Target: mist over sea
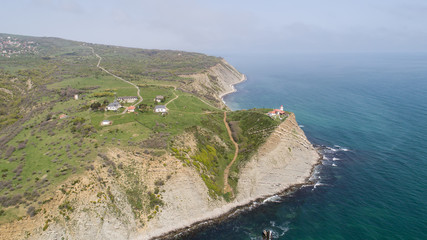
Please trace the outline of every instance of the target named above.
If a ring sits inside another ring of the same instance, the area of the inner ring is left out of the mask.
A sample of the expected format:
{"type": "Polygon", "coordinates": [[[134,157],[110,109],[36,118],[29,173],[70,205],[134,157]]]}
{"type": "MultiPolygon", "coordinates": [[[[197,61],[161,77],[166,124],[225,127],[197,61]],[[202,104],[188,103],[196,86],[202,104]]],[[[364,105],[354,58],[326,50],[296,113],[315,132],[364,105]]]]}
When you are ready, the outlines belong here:
{"type": "Polygon", "coordinates": [[[295,113],[298,122],[312,143],[320,146],[324,158],[311,179],[317,183],[313,186],[305,186],[290,196],[274,198],[262,205],[219,224],[207,227],[190,235],[187,239],[260,239],[262,229],[271,229],[276,239],[427,239],[427,54],[337,54],[333,55],[242,56],[223,56],[233,65],[248,77],[248,81],[236,86],[238,92],[225,97],[225,101],[233,110],[260,107],[278,108],[282,103],[286,109],[295,113]]]}

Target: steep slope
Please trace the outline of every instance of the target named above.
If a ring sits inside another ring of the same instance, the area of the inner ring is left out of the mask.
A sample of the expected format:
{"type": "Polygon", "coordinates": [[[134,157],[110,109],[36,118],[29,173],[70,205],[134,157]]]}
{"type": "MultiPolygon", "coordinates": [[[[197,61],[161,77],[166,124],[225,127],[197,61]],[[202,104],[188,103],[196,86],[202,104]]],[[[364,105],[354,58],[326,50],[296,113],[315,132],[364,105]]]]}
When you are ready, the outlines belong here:
{"type": "Polygon", "coordinates": [[[304,133],[299,127],[295,119],[295,115],[291,114],[284,122],[279,125],[267,140],[265,144],[261,146],[256,154],[241,170],[238,187],[238,200],[263,198],[275,194],[284,190],[292,185],[297,184],[304,183],[310,175],[313,165],[317,162],[320,157],[318,153],[307,139],[304,133]]]}
{"type": "Polygon", "coordinates": [[[221,108],[226,107],[223,101],[222,102],[222,97],[227,94],[235,91],[233,85],[241,82],[245,80],[245,75],[244,75],[238,71],[231,65],[226,61],[222,58],[221,62],[210,68],[206,71],[201,73],[189,75],[182,75],[182,77],[189,77],[194,80],[189,84],[182,87],[186,90],[193,93],[205,99],[213,102],[217,107],[221,108]]]}

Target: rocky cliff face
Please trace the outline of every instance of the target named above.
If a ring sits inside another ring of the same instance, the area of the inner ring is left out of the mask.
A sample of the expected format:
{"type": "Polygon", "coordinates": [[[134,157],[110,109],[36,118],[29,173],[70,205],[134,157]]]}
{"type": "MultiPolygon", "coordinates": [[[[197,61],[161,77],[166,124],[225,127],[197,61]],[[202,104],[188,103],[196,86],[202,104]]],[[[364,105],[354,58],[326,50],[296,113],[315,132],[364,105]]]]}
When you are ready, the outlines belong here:
{"type": "Polygon", "coordinates": [[[320,156],[307,139],[304,133],[298,125],[295,119],[293,112],[284,122],[280,124],[267,140],[265,144],[259,149],[257,153],[245,166],[240,172],[241,174],[239,179],[237,200],[254,199],[270,196],[282,191],[295,184],[304,183],[310,175],[312,167],[318,160],[320,156]]]}
{"type": "Polygon", "coordinates": [[[263,145],[241,170],[237,189],[238,193],[235,200],[230,203],[223,201],[211,199],[207,193],[207,189],[196,172],[190,168],[176,175],[174,180],[167,183],[164,189],[168,189],[164,195],[167,205],[148,227],[138,235],[137,239],[146,239],[188,226],[196,222],[219,217],[237,207],[245,205],[259,198],[266,198],[283,191],[293,185],[304,183],[310,175],[313,167],[319,159],[319,155],[298,125],[292,113],[284,122],[280,124],[263,145]]]}
{"type": "Polygon", "coordinates": [[[236,70],[234,67],[224,60],[220,61],[222,62],[202,73],[185,76],[183,77],[189,77],[194,80],[190,85],[185,86],[185,90],[192,92],[200,97],[215,103],[216,106],[221,108],[226,106],[225,105],[222,100],[223,95],[236,91],[233,86],[234,85],[245,80],[245,75],[236,70]]]}

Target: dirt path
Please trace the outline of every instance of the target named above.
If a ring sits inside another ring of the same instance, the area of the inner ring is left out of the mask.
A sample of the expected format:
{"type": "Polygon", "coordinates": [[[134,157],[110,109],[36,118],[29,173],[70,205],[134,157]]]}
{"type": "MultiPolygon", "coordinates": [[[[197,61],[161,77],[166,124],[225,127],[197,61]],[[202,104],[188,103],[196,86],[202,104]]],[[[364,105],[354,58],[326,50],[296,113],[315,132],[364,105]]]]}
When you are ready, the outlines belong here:
{"type": "MultiPolygon", "coordinates": [[[[101,57],[97,54],[95,52],[93,48],[94,47],[90,47],[93,53],[99,60],[97,64],[97,67],[101,69],[101,70],[114,77],[122,81],[131,85],[137,89],[137,93],[139,100],[138,102],[132,105],[133,106],[135,106],[142,102],[143,100],[142,96],[140,94],[140,88],[135,84],[120,77],[110,72],[104,68],[100,66],[101,60],[102,62],[102,57],[101,57]]],[[[127,109],[125,109],[122,113],[122,114],[126,113],[127,109]]]]}
{"type": "Polygon", "coordinates": [[[168,107],[166,106],[175,100],[180,96],[178,95],[174,92],[173,92],[175,96],[176,97],[172,99],[165,104],[165,107],[168,107]]]}
{"type": "Polygon", "coordinates": [[[238,145],[234,140],[232,136],[231,130],[228,124],[226,119],[227,117],[227,113],[228,112],[224,111],[224,123],[225,125],[230,139],[233,143],[235,147],[235,153],[233,159],[227,166],[224,171],[224,193],[226,193],[231,192],[232,196],[233,197],[234,197],[234,193],[232,187],[228,184],[228,180],[229,172],[231,167],[234,163],[237,158],[239,150],[239,146],[238,145]]]}
{"type": "MultiPolygon", "coordinates": [[[[225,125],[231,141],[232,141],[235,147],[235,153],[233,159],[227,166],[224,171],[224,193],[226,193],[231,192],[232,196],[233,197],[234,197],[234,193],[232,187],[228,184],[228,180],[229,172],[231,167],[234,163],[237,158],[239,150],[239,146],[238,145],[234,140],[231,133],[231,130],[228,124],[226,119],[227,117],[227,113],[228,112],[224,111],[224,123],[225,125]]],[[[108,74],[135,87],[137,90],[137,94],[140,100],[132,106],[134,106],[140,103],[143,99],[140,94],[140,89],[137,85],[126,80],[110,72],[104,68],[100,66],[101,60],[102,62],[102,57],[95,53],[94,48],[90,47],[93,53],[99,60],[97,64],[97,67],[108,74]]],[[[221,109],[215,106],[200,98],[199,97],[200,100],[209,106],[215,109],[217,109],[221,111],[221,109]]],[[[166,106],[178,98],[179,97],[174,91],[175,98],[172,99],[167,103],[164,105],[166,106]]],[[[165,86],[169,86],[173,87],[176,92],[176,86],[170,85],[163,85],[165,86]]],[[[124,114],[126,112],[126,108],[125,110],[120,114],[124,114]]]]}

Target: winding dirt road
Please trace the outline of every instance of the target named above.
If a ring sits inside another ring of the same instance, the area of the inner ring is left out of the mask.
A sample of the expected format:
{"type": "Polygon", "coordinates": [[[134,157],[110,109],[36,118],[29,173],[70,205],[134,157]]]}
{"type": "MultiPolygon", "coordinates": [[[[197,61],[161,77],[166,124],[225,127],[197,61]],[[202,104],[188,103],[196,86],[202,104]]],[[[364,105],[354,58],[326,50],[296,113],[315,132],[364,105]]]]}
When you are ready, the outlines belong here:
{"type": "MultiPolygon", "coordinates": [[[[143,100],[142,96],[140,94],[140,88],[135,84],[120,77],[110,72],[104,68],[100,66],[101,60],[102,62],[102,57],[95,53],[95,52],[93,48],[94,47],[90,47],[93,53],[99,60],[97,64],[97,67],[101,69],[101,70],[114,77],[122,81],[131,85],[137,89],[137,95],[139,99],[140,100],[136,103],[131,106],[135,106],[142,102],[143,100]]],[[[123,113],[122,113],[123,115],[126,111],[126,108],[123,113]]]]}
{"type": "MultiPolygon", "coordinates": [[[[235,147],[235,153],[233,159],[227,166],[224,171],[224,193],[232,192],[231,193],[233,198],[235,196],[232,188],[229,184],[228,182],[229,172],[231,167],[234,163],[237,158],[239,150],[239,146],[238,145],[234,140],[232,136],[231,130],[227,122],[227,111],[224,111],[224,118],[223,120],[227,130],[230,139],[234,145],[235,147]]],[[[140,100],[132,106],[133,106],[137,105],[143,101],[143,99],[140,94],[140,89],[137,85],[122,78],[110,72],[104,68],[100,66],[101,60],[102,62],[102,57],[95,53],[93,47],[89,47],[92,51],[95,56],[99,59],[97,65],[98,68],[110,75],[120,80],[133,86],[137,89],[137,94],[140,100]]],[[[221,110],[221,109],[211,104],[200,98],[199,98],[201,101],[215,109],[221,110]]],[[[177,99],[179,97],[174,91],[175,98],[171,99],[167,104],[166,102],[165,106],[177,99]]],[[[175,86],[170,85],[175,88],[173,89],[176,90],[176,86],[175,86]]],[[[126,113],[126,108],[125,110],[122,114],[126,113]]]]}
{"type": "Polygon", "coordinates": [[[227,117],[227,113],[228,112],[224,111],[224,123],[226,127],[228,134],[235,147],[235,153],[233,159],[227,166],[224,171],[224,193],[226,193],[231,192],[232,196],[233,197],[234,197],[234,193],[232,187],[228,184],[228,180],[229,172],[231,167],[234,163],[237,158],[239,150],[239,146],[238,145],[234,140],[232,136],[231,130],[228,124],[226,119],[227,117]]]}

